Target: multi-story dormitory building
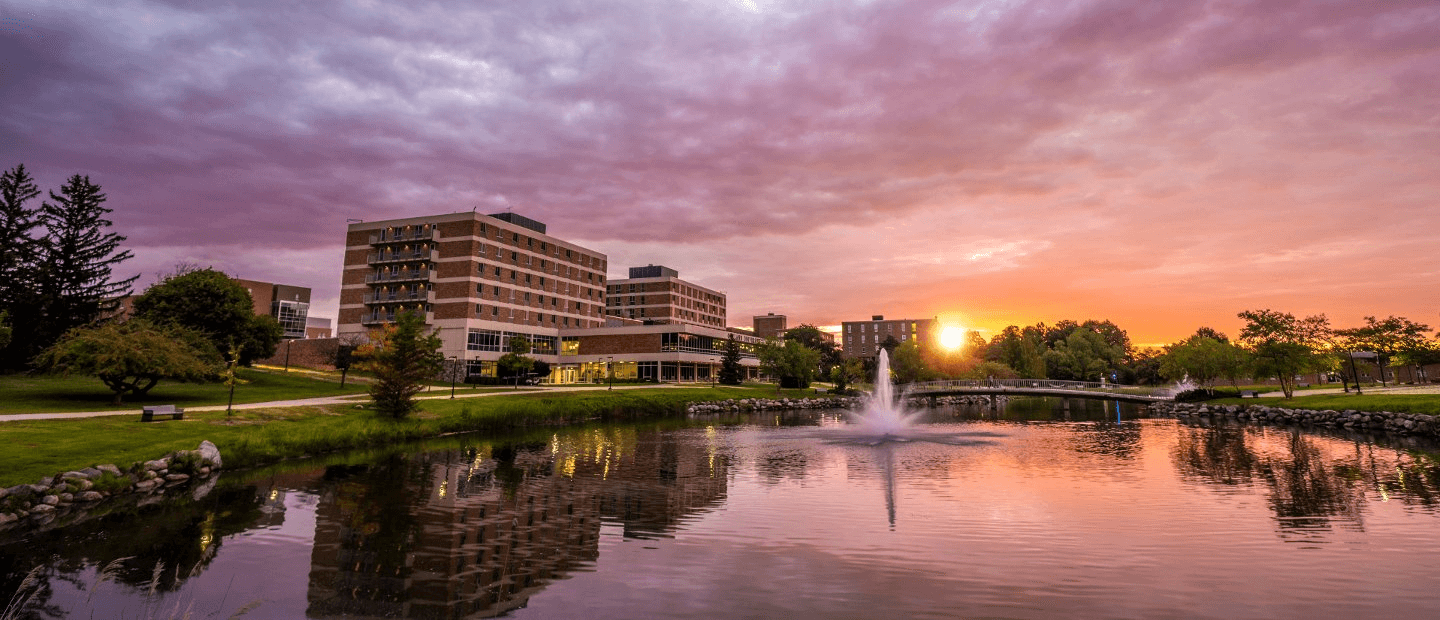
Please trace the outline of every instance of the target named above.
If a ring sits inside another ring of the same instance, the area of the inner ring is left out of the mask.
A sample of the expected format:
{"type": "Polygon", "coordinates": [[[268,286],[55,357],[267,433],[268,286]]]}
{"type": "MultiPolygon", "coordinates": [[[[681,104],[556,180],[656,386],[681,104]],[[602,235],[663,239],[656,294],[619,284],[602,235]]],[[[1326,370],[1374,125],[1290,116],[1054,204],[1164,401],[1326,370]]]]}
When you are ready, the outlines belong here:
{"type": "Polygon", "coordinates": [[[526,337],[531,346],[531,356],[551,364],[550,382],[596,381],[614,371],[618,378],[706,381],[716,372],[726,339],[734,337],[745,345],[743,365],[758,366],[751,350],[756,338],[724,329],[722,296],[720,324],[711,326],[683,323],[605,328],[607,255],[548,235],[544,224],[510,213],[488,215],[464,212],[352,224],[348,228],[337,335],[362,334],[393,321],[401,310],[422,312],[428,325],[439,332],[445,357],[465,361],[471,375],[496,376],[496,361],[508,350],[512,336],[526,337]],[[625,345],[617,349],[613,336],[623,333],[625,345]]]}
{"type": "Polygon", "coordinates": [[[658,265],[650,265],[645,267],[630,267],[628,279],[612,280],[607,287],[606,312],[611,316],[633,319],[649,323],[686,323],[722,329],[726,327],[726,295],[681,279],[676,270],[658,265]]]}

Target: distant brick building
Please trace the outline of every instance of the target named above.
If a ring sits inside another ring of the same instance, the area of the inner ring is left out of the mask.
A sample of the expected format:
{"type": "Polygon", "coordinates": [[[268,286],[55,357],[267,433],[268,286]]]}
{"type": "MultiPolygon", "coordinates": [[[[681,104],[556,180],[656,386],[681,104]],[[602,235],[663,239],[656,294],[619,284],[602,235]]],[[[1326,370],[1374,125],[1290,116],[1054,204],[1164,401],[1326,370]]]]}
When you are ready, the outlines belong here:
{"type": "Polygon", "coordinates": [[[787,330],[787,317],[784,315],[777,315],[773,313],[768,313],[765,315],[754,316],[752,319],[753,330],[756,336],[762,339],[775,338],[781,338],[787,330]]]}
{"type": "Polygon", "coordinates": [[[679,278],[676,270],[657,265],[629,268],[629,278],[612,280],[606,288],[606,315],[639,320],[652,323],[685,323],[721,329],[727,327],[725,294],[679,278]]]}
{"type": "Polygon", "coordinates": [[[893,337],[898,344],[911,340],[934,342],[938,335],[936,331],[938,324],[937,318],[886,320],[883,315],[874,315],[870,321],[848,321],[842,323],[841,336],[842,350],[846,358],[867,358],[877,356],[880,347],[888,337],[893,337]]]}

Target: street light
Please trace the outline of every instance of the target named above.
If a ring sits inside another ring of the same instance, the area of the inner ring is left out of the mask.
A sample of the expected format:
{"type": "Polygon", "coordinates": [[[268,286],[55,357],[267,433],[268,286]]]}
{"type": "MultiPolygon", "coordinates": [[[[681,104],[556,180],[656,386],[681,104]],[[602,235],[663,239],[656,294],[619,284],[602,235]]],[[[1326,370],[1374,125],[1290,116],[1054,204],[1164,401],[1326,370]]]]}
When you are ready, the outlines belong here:
{"type": "Polygon", "coordinates": [[[710,372],[712,380],[712,389],[717,388],[716,364],[718,360],[712,358],[710,372]]]}
{"type": "Polygon", "coordinates": [[[613,381],[614,377],[613,368],[613,356],[609,356],[607,359],[607,372],[609,384],[608,390],[613,390],[613,381]]]}
{"type": "Polygon", "coordinates": [[[450,372],[452,380],[452,388],[450,397],[453,401],[455,397],[455,391],[456,379],[459,369],[459,361],[458,356],[452,356],[452,365],[450,369],[450,372]]]}

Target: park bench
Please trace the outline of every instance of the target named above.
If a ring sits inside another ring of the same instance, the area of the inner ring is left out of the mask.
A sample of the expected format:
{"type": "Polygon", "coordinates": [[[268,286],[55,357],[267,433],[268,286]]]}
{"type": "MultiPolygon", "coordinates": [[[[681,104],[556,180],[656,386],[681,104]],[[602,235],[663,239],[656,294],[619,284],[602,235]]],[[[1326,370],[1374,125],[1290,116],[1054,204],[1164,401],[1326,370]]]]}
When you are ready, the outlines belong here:
{"type": "Polygon", "coordinates": [[[171,405],[159,405],[157,406],[146,406],[142,408],[142,422],[149,422],[168,419],[175,420],[179,420],[183,419],[184,410],[171,405]]]}
{"type": "Polygon", "coordinates": [[[1250,397],[1255,398],[1259,398],[1259,392],[1252,390],[1242,390],[1240,394],[1241,398],[1250,397]]]}

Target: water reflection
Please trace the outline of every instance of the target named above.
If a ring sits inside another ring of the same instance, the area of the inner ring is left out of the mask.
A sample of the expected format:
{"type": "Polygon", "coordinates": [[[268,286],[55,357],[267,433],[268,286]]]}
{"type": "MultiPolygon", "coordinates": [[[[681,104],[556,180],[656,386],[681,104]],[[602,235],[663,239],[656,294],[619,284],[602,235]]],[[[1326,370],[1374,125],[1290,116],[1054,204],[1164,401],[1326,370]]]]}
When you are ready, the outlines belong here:
{"type": "Polygon", "coordinates": [[[404,456],[365,466],[331,468],[319,506],[307,612],[314,617],[488,617],[526,605],[528,598],[556,579],[595,564],[603,523],[617,523],[626,538],[668,536],[687,516],[723,502],[726,486],[723,461],[716,470],[715,457],[702,444],[661,441],[628,428],[556,436],[549,444],[508,445],[404,456]]]}
{"type": "Polygon", "coordinates": [[[1343,439],[1291,429],[1244,425],[1232,422],[1179,424],[1173,459],[1183,478],[1223,487],[1263,486],[1281,538],[1294,542],[1315,543],[1328,542],[1327,532],[1336,527],[1364,531],[1367,506],[1375,498],[1382,502],[1397,501],[1405,505],[1434,508],[1440,483],[1440,468],[1433,457],[1423,453],[1408,453],[1377,447],[1373,442],[1343,439]]]}
{"type": "Polygon", "coordinates": [[[29,573],[34,580],[31,603],[13,617],[18,619],[66,617],[65,607],[52,603],[58,586],[68,590],[91,591],[99,585],[100,578],[91,567],[109,566],[103,580],[151,597],[175,591],[192,578],[201,575],[219,553],[226,537],[250,528],[260,517],[261,499],[250,489],[221,488],[199,501],[172,497],[169,503],[134,507],[58,530],[37,533],[21,539],[6,541],[0,549],[0,591],[6,604],[29,573]]]}
{"type": "Polygon", "coordinates": [[[561,430],[518,442],[455,438],[436,450],[372,454],[242,479],[231,477],[206,501],[154,506],[0,547],[5,597],[32,566],[42,566],[42,589],[19,618],[102,617],[113,608],[87,603],[97,567],[128,555],[112,598],[145,601],[149,587],[202,601],[225,618],[252,595],[226,592],[227,581],[264,580],[257,617],[378,618],[782,616],[1006,617],[1048,615],[1142,617],[1306,617],[1305,613],[1273,613],[1273,600],[1322,617],[1341,617],[1394,598],[1409,612],[1434,611],[1429,587],[1440,568],[1416,562],[1436,525],[1440,464],[1427,452],[1389,448],[1383,441],[1234,423],[1198,424],[1142,419],[1126,404],[1032,399],[1006,411],[958,407],[930,411],[927,440],[873,445],[847,441],[844,423],[832,413],[765,414],[738,420],[561,430]],[[1356,577],[1345,568],[1366,561],[1381,567],[1356,577]],[[1216,591],[1227,591],[1227,608],[1207,608],[1216,591]],[[1344,601],[1326,601],[1327,593],[1344,591],[1344,601]]]}

